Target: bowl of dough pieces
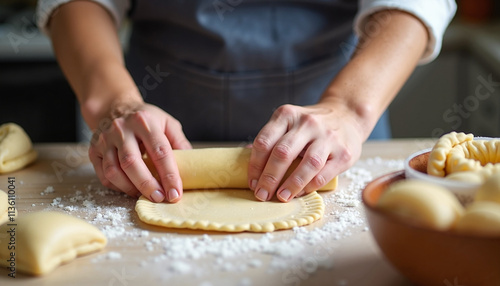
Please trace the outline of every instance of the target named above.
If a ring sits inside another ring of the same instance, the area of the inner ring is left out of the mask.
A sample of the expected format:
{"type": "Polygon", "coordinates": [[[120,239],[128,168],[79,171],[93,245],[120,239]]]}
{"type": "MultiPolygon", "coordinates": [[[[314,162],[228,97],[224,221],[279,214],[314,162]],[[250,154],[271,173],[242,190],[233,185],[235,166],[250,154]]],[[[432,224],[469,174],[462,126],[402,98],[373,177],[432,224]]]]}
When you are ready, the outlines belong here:
{"type": "Polygon", "coordinates": [[[462,204],[468,204],[472,202],[477,191],[486,178],[490,176],[494,171],[500,170],[500,139],[487,137],[476,137],[472,134],[452,132],[442,136],[433,147],[416,152],[407,157],[404,163],[405,175],[408,178],[416,179],[443,186],[456,195],[462,204]]]}
{"type": "Polygon", "coordinates": [[[487,176],[483,174],[472,198],[465,204],[451,191],[444,185],[434,181],[408,177],[405,169],[379,177],[367,184],[362,193],[362,197],[368,223],[374,238],[386,259],[401,273],[416,285],[500,285],[500,171],[490,170],[487,176]]]}

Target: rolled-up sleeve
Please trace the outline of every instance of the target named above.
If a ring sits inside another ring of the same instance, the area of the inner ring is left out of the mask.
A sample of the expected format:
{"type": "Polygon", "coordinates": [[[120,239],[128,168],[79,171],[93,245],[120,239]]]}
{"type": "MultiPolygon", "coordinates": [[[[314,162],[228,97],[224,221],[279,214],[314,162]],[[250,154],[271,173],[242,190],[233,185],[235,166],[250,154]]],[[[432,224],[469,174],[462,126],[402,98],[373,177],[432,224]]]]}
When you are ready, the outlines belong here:
{"type": "Polygon", "coordinates": [[[443,35],[446,29],[456,12],[457,6],[454,0],[407,0],[403,1],[399,0],[360,0],[360,8],[354,23],[354,29],[358,37],[362,35],[363,28],[366,24],[369,16],[374,13],[381,10],[394,9],[401,10],[411,14],[418,18],[427,28],[429,36],[428,45],[418,64],[425,64],[435,59],[441,50],[443,35]]]}
{"type": "MultiPolygon", "coordinates": [[[[47,25],[51,16],[57,12],[58,7],[64,4],[73,1],[71,0],[39,0],[37,4],[36,13],[36,20],[38,28],[45,34],[48,34],[47,25]]],[[[99,4],[103,6],[110,14],[112,16],[117,27],[120,27],[121,24],[126,15],[127,12],[130,7],[130,0],[88,0],[99,4]]]]}

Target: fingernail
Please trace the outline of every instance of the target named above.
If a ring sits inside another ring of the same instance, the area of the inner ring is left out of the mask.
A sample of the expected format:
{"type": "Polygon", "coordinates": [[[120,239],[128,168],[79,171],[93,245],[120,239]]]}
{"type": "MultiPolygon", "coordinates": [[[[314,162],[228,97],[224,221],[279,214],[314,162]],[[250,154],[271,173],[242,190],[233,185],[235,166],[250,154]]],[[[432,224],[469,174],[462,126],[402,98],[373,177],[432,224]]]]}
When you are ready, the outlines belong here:
{"type": "Polygon", "coordinates": [[[291,191],[287,189],[285,189],[279,193],[280,198],[285,201],[288,201],[290,199],[291,195],[291,191]]]}
{"type": "Polygon", "coordinates": [[[165,196],[161,191],[157,190],[156,190],[152,192],[151,196],[151,200],[155,202],[160,202],[164,201],[165,197],[165,196]]]}
{"type": "Polygon", "coordinates": [[[269,194],[266,190],[262,189],[261,189],[256,193],[256,197],[260,200],[263,201],[267,201],[268,196],[269,194]]]}
{"type": "Polygon", "coordinates": [[[179,194],[176,189],[170,189],[167,196],[168,196],[168,201],[172,201],[179,197],[179,194]]]}
{"type": "Polygon", "coordinates": [[[255,190],[256,187],[258,182],[255,178],[254,180],[251,181],[251,189],[254,190],[255,190]]]}
{"type": "Polygon", "coordinates": [[[305,190],[303,190],[297,194],[296,197],[300,197],[304,195],[305,194],[305,190]]]}

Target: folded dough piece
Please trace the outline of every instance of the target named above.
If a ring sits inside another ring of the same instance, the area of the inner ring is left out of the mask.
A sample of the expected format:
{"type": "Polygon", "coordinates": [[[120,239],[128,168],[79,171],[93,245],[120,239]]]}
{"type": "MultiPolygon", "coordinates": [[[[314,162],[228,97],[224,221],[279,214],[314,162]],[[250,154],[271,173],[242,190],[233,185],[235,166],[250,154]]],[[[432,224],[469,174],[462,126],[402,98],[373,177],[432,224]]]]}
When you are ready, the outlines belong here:
{"type": "Polygon", "coordinates": [[[8,206],[9,208],[8,201],[8,197],[6,193],[4,191],[0,190],[0,225],[4,223],[8,220],[8,206]]]}
{"type": "Polygon", "coordinates": [[[253,192],[249,190],[233,189],[219,189],[215,190],[193,190],[184,193],[182,200],[176,204],[164,203],[153,203],[143,196],[137,201],[136,210],[140,219],[146,223],[163,227],[196,229],[231,232],[270,232],[282,229],[288,229],[309,224],[321,218],[324,212],[324,204],[321,196],[314,192],[286,203],[275,201],[268,201],[264,202],[256,201],[253,192]]]}
{"type": "Polygon", "coordinates": [[[18,216],[14,225],[10,224],[3,224],[0,228],[0,234],[6,234],[15,233],[15,249],[9,248],[10,235],[0,236],[0,265],[9,266],[11,257],[15,257],[15,264],[16,270],[36,275],[45,274],[53,270],[62,263],[68,262],[79,256],[100,250],[106,245],[107,240],[103,233],[99,231],[96,227],[80,219],[58,212],[35,212],[18,216]],[[12,256],[12,252],[16,253],[12,256]]]}
{"type": "Polygon", "coordinates": [[[447,230],[455,226],[457,222],[461,217],[464,211],[462,206],[456,197],[444,187],[423,181],[413,180],[405,180],[392,184],[382,195],[377,203],[377,207],[403,220],[422,226],[440,230],[447,230]]]}
{"type": "MultiPolygon", "coordinates": [[[[240,147],[227,147],[223,148],[206,148],[186,150],[173,150],[182,180],[184,189],[209,189],[232,188],[248,188],[248,179],[247,175],[251,149],[240,147]]],[[[155,177],[159,180],[157,171],[149,157],[145,156],[144,161],[155,177]]],[[[318,190],[333,190],[337,187],[338,179],[337,176],[326,185],[318,190]]],[[[296,159],[292,164],[285,176],[286,179],[300,162],[300,159],[296,159]]]]}
{"type": "Polygon", "coordinates": [[[500,204],[493,202],[481,201],[483,202],[475,202],[468,207],[463,217],[458,222],[456,226],[456,231],[460,233],[483,236],[491,236],[500,237],[500,204]]]}
{"type": "Polygon", "coordinates": [[[23,129],[18,125],[14,123],[7,123],[0,126],[0,173],[5,173],[15,171],[20,169],[33,162],[37,157],[37,152],[32,147],[32,143],[29,137],[23,129]]]}

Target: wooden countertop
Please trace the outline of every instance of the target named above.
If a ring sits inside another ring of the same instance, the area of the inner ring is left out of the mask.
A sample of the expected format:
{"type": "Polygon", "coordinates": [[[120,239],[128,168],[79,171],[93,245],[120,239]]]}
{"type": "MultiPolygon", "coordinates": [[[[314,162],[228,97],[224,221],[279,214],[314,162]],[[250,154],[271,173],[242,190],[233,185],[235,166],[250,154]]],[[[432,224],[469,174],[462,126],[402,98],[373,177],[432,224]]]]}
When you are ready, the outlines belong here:
{"type": "Polygon", "coordinates": [[[15,278],[10,278],[5,268],[0,268],[0,285],[153,285],[157,284],[174,285],[379,285],[411,285],[382,256],[367,227],[361,202],[352,205],[352,197],[358,198],[360,189],[371,179],[392,171],[402,169],[402,160],[414,152],[432,146],[434,141],[427,139],[406,139],[386,141],[370,141],[364,144],[361,159],[347,172],[340,176],[338,189],[333,192],[322,193],[326,205],[325,218],[299,230],[278,231],[270,235],[251,233],[221,233],[167,229],[149,226],[139,221],[134,210],[135,200],[105,189],[99,183],[87,157],[87,146],[82,144],[46,144],[34,145],[39,152],[39,158],[36,163],[23,170],[0,176],[0,189],[7,189],[7,177],[16,177],[16,202],[19,214],[47,210],[62,211],[86,220],[100,228],[109,238],[108,245],[103,251],[82,257],[62,266],[45,276],[33,277],[18,273],[15,278]],[[256,243],[256,249],[244,247],[235,254],[235,245],[243,245],[256,243]],[[264,239],[271,240],[272,249],[265,249],[264,239]],[[351,204],[341,201],[350,196],[351,204]]]}

